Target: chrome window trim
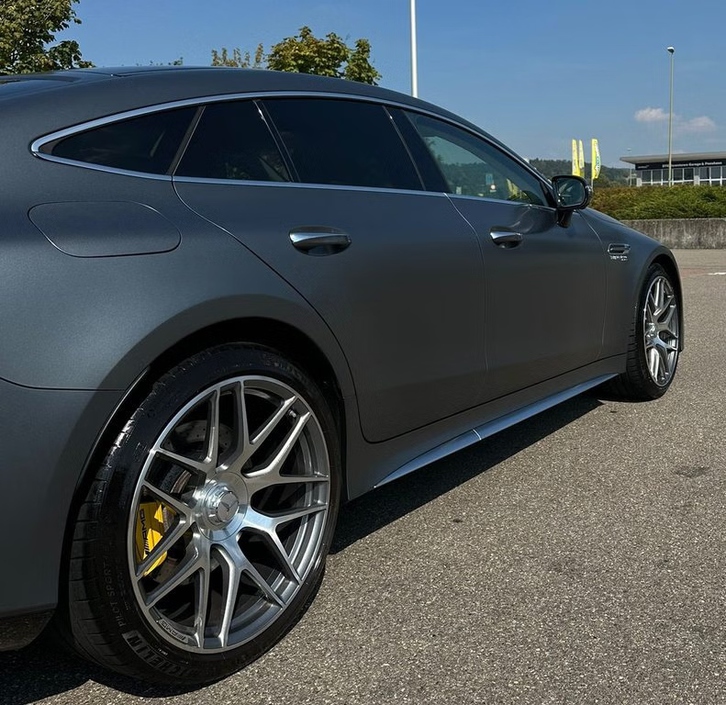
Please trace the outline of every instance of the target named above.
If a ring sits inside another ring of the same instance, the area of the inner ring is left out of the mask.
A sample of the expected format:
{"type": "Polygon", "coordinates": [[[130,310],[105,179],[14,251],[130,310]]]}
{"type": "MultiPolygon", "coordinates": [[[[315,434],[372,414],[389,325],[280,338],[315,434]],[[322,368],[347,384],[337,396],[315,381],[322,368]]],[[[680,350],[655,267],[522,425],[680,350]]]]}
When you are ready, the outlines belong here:
{"type": "Polygon", "coordinates": [[[476,196],[460,194],[445,193],[444,194],[451,200],[458,199],[469,200],[479,202],[488,202],[508,205],[517,207],[525,207],[532,210],[533,208],[545,210],[552,212],[556,209],[550,205],[544,204],[529,203],[522,201],[513,201],[494,198],[483,196],[476,196]]]}
{"type": "MultiPolygon", "coordinates": [[[[380,97],[355,94],[308,90],[293,90],[289,91],[262,91],[208,95],[151,105],[124,111],[85,122],[36,138],[30,145],[30,150],[34,156],[50,161],[113,173],[129,174],[168,179],[169,175],[152,175],[145,172],[135,172],[57,157],[40,151],[43,146],[50,142],[82,132],[116,122],[167,110],[192,106],[202,106],[210,103],[235,101],[244,99],[255,100],[262,100],[270,98],[316,98],[350,100],[378,104],[418,113],[449,123],[487,142],[510,158],[544,184],[545,188],[552,190],[549,182],[527,162],[490,136],[458,121],[422,106],[413,105],[380,97]]],[[[382,189],[400,193],[401,189],[382,189]]]]}
{"type": "Polygon", "coordinates": [[[170,164],[167,170],[167,175],[172,176],[183,159],[186,153],[190,143],[196,132],[205,110],[205,106],[197,106],[196,111],[189,125],[182,138],[181,142],[177,148],[175,155],[170,164]]]}
{"type": "Polygon", "coordinates": [[[143,172],[128,170],[85,162],[78,161],[52,155],[41,153],[33,151],[33,155],[50,162],[105,172],[117,175],[165,181],[171,182],[172,178],[170,174],[156,174],[149,172],[143,172]]]}
{"type": "Polygon", "coordinates": [[[231,179],[222,179],[174,176],[172,179],[175,184],[187,183],[196,184],[222,185],[238,187],[252,186],[257,187],[292,188],[301,189],[320,189],[338,191],[355,191],[419,195],[441,197],[447,197],[451,194],[438,191],[428,191],[421,189],[400,189],[381,187],[371,187],[350,185],[322,184],[303,182],[292,182],[262,181],[231,179]]]}
{"type": "Polygon", "coordinates": [[[430,191],[423,189],[398,189],[382,187],[371,187],[350,185],[322,184],[303,182],[286,182],[207,178],[197,177],[175,176],[171,178],[174,184],[222,185],[236,187],[261,187],[309,189],[374,193],[390,193],[445,198],[450,200],[455,199],[464,199],[479,202],[489,202],[512,207],[536,208],[551,211],[555,210],[550,206],[503,200],[486,197],[458,195],[440,191],[430,191]]]}

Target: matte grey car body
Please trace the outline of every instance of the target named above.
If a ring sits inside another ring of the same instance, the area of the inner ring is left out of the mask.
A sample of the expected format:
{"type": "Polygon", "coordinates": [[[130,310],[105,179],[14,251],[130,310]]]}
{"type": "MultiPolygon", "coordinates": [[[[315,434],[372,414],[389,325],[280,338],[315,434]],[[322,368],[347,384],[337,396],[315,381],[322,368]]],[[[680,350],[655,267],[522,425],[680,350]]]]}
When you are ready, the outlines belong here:
{"type": "MultiPolygon", "coordinates": [[[[0,79],[0,413],[1,477],[11,492],[0,519],[0,549],[6,574],[0,584],[0,644],[11,649],[31,640],[66,596],[73,544],[98,469],[157,380],[192,356],[224,344],[243,343],[273,350],[305,373],[322,392],[340,443],[342,498],[350,499],[596,385],[627,374],[635,337],[645,338],[645,360],[663,392],[670,382],[683,339],[679,276],[672,254],[657,242],[591,210],[565,207],[565,196],[508,149],[476,127],[436,106],[379,88],[302,75],[218,69],[103,69],[0,79]],[[364,142],[368,130],[385,130],[387,164],[370,166],[370,184],[304,176],[337,155],[309,155],[291,134],[307,108],[312,131],[318,111],[341,110],[325,129],[364,142]],[[166,161],[155,161],[170,131],[138,160],[127,151],[117,158],[83,141],[92,131],[178,110],[178,135],[166,161]],[[238,163],[205,169],[216,153],[199,135],[225,143],[239,136],[224,114],[232,104],[265,132],[267,155],[252,168],[238,163]],[[650,288],[668,284],[676,322],[653,324],[650,336],[666,351],[649,355],[647,323],[640,314],[654,266],[663,273],[650,288]],[[455,174],[475,170],[480,147],[502,169],[480,187],[454,186],[455,174]],[[344,120],[365,109],[360,132],[344,120]],[[471,139],[470,157],[455,155],[471,139]]],[[[209,527],[245,493],[225,482],[203,506],[209,527]]],[[[284,400],[288,382],[269,392],[284,400]]],[[[306,447],[314,449],[321,436],[316,429],[306,447]]],[[[202,630],[197,649],[211,651],[202,630]]]]}

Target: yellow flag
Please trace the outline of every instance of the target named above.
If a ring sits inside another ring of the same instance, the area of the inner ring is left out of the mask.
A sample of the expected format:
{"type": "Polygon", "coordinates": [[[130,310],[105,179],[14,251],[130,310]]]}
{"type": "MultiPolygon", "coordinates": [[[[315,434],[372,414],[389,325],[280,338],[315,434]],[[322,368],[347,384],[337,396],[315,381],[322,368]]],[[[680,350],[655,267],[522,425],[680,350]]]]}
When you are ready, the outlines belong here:
{"type": "Polygon", "coordinates": [[[578,176],[582,176],[582,174],[579,163],[578,146],[576,139],[572,139],[572,174],[578,176]]]}
{"type": "Polygon", "coordinates": [[[598,141],[597,139],[593,138],[591,142],[592,148],[592,159],[591,163],[592,173],[592,179],[593,181],[598,178],[600,173],[601,167],[601,160],[598,141]]]}
{"type": "Polygon", "coordinates": [[[582,140],[579,140],[579,155],[578,153],[579,176],[584,177],[585,173],[585,163],[583,143],[582,140]]]}

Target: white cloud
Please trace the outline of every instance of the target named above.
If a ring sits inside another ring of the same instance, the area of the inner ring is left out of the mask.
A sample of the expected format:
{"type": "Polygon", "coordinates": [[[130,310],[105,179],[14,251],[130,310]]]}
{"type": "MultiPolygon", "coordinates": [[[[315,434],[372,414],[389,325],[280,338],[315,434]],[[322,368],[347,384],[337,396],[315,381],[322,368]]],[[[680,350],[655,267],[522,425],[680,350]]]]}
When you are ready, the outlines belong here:
{"type": "Polygon", "coordinates": [[[660,122],[668,119],[668,113],[659,107],[657,108],[647,107],[636,111],[635,116],[635,121],[649,123],[656,122],[660,122]]]}
{"type": "Polygon", "coordinates": [[[683,132],[694,133],[699,133],[710,132],[716,129],[716,123],[710,118],[706,116],[699,116],[683,122],[678,125],[679,130],[683,132]]]}
{"type": "MultiPolygon", "coordinates": [[[[678,133],[700,134],[712,132],[717,129],[717,125],[714,120],[707,116],[700,116],[689,119],[685,119],[682,115],[674,114],[673,119],[674,131],[678,133]]],[[[637,111],[634,115],[635,120],[640,123],[653,124],[668,122],[669,114],[662,108],[647,107],[637,111]]]]}

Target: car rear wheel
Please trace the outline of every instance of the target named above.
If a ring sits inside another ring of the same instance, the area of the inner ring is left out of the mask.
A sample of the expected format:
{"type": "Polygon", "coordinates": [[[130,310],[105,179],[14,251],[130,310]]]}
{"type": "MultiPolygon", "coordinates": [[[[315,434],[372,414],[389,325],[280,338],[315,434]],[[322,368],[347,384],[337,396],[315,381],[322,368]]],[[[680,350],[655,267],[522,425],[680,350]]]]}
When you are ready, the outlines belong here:
{"type": "Polygon", "coordinates": [[[87,656],[118,671],[153,682],[196,684],[216,680],[237,670],[271,647],[296,622],[319,586],[337,515],[340,490],[340,464],[336,427],[325,398],[304,372],[274,351],[250,345],[230,344],[197,354],[163,376],[129,420],[103,464],[80,511],[73,542],[69,584],[68,619],[76,646],[87,656]]]}
{"type": "Polygon", "coordinates": [[[674,378],[680,354],[680,321],[679,300],[671,277],[660,264],[652,264],[648,271],[639,298],[629,342],[626,372],[613,381],[612,388],[618,395],[628,400],[643,401],[659,398],[668,390],[674,378]]]}

